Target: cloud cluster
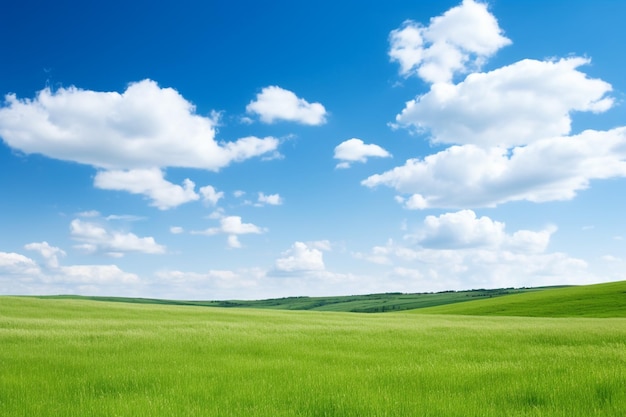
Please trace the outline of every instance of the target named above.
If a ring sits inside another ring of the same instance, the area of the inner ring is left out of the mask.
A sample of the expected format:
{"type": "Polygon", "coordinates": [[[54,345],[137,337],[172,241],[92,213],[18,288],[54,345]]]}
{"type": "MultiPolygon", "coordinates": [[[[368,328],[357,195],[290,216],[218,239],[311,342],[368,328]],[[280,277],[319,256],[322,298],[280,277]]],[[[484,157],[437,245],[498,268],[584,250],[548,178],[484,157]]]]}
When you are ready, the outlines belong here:
{"type": "Polygon", "coordinates": [[[113,292],[138,295],[140,294],[141,281],[136,274],[125,272],[116,265],[75,265],[65,266],[59,265],[58,256],[65,256],[65,251],[46,242],[35,242],[24,245],[25,249],[38,252],[44,259],[45,263],[41,265],[32,259],[21,254],[10,252],[0,252],[0,294],[65,294],[100,295],[109,294],[113,292]]]}
{"type": "Polygon", "coordinates": [[[394,267],[387,273],[390,280],[406,279],[421,288],[427,287],[434,290],[563,284],[579,284],[596,282],[597,278],[588,271],[588,264],[583,260],[570,257],[562,253],[547,253],[551,236],[557,229],[552,225],[538,231],[520,230],[508,233],[505,224],[485,216],[479,217],[470,209],[435,216],[427,216],[422,224],[416,231],[405,236],[405,244],[399,244],[391,240],[384,245],[373,247],[369,253],[356,253],[354,257],[378,264],[394,267]]]}
{"type": "Polygon", "coordinates": [[[114,257],[120,257],[129,252],[135,252],[149,254],[163,254],[166,250],[165,246],[158,244],[153,237],[139,237],[133,233],[109,230],[101,225],[93,222],[88,222],[78,219],[74,219],[70,224],[70,235],[75,241],[81,242],[75,247],[89,253],[99,252],[107,254],[114,257]]]}
{"type": "Polygon", "coordinates": [[[380,174],[373,175],[361,182],[367,187],[388,186],[401,193],[395,199],[409,209],[491,207],[514,201],[542,202],[573,199],[578,192],[587,188],[592,180],[626,176],[626,126],[606,131],[589,130],[572,134],[572,114],[576,112],[604,113],[615,105],[614,99],[608,95],[612,89],[610,83],[589,77],[579,69],[590,62],[588,58],[572,57],[540,61],[527,59],[486,72],[479,72],[480,63],[510,41],[502,36],[496,19],[488,11],[486,5],[470,0],[464,0],[461,5],[432,20],[427,28],[410,21],[390,34],[391,60],[400,62],[403,75],[417,74],[432,84],[429,91],[407,102],[401,113],[397,115],[393,128],[403,127],[422,134],[433,144],[451,145],[446,149],[430,155],[409,159],[402,165],[380,174]],[[454,84],[452,74],[470,72],[464,80],[454,84]]]}
{"type": "Polygon", "coordinates": [[[325,123],[327,114],[326,110],[322,104],[317,102],[313,103],[309,103],[304,99],[297,97],[295,93],[277,86],[270,86],[264,88],[257,94],[256,99],[252,101],[247,105],[246,110],[249,114],[255,114],[259,116],[261,121],[265,123],[273,123],[277,121],[289,121],[309,125],[320,125],[325,123]]]}

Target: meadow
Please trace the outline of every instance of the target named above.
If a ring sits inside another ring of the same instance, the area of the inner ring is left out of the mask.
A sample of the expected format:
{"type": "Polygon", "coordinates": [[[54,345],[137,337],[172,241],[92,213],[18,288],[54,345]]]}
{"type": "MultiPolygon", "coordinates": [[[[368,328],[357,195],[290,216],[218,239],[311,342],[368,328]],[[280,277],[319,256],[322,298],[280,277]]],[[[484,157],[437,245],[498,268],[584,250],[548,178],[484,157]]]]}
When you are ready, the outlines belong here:
{"type": "Polygon", "coordinates": [[[27,416],[352,416],[568,416],[626,416],[626,318],[549,318],[425,315],[406,313],[362,314],[329,312],[215,308],[23,297],[0,297],[0,414],[4,417],[27,416]]]}

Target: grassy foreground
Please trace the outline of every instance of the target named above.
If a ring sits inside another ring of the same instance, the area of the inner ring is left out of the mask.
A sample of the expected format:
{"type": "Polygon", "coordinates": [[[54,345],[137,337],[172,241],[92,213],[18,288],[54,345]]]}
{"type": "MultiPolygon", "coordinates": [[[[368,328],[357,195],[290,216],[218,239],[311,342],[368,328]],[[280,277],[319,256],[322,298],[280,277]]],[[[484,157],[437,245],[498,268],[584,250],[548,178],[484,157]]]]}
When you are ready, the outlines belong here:
{"type": "Polygon", "coordinates": [[[433,316],[401,313],[362,315],[335,313],[187,307],[8,297],[0,297],[0,413],[3,417],[26,416],[339,416],[343,417],[390,416],[564,416],[626,416],[626,319],[564,319],[501,317],[433,316]]]}
{"type": "Polygon", "coordinates": [[[416,310],[416,313],[435,314],[490,315],[540,317],[626,317],[626,281],[599,284],[560,288],[550,288],[538,291],[507,295],[502,297],[472,301],[451,305],[444,305],[416,310]]]}

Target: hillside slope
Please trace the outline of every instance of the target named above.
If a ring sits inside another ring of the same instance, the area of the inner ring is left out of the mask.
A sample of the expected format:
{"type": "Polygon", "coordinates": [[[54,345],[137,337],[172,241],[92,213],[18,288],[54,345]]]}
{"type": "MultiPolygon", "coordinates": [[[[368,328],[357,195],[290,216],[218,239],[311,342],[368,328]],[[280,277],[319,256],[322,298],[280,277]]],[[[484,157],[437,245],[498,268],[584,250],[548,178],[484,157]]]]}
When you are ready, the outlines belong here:
{"type": "Polygon", "coordinates": [[[470,300],[499,297],[511,294],[542,290],[546,288],[528,288],[518,289],[508,288],[506,289],[483,289],[463,291],[450,291],[435,293],[416,293],[412,294],[394,293],[342,296],[316,297],[290,297],[260,300],[197,301],[137,298],[62,295],[58,296],[41,296],[41,298],[76,299],[86,299],[98,301],[120,302],[142,304],[154,304],[238,308],[274,309],[289,310],[306,310],[373,313],[409,310],[426,307],[463,302],[470,300]]]}
{"type": "Polygon", "coordinates": [[[413,310],[413,312],[423,314],[487,315],[541,317],[626,317],[626,281],[581,286],[548,289],[541,291],[508,295],[496,298],[471,301],[450,305],[445,305],[413,310]]]}

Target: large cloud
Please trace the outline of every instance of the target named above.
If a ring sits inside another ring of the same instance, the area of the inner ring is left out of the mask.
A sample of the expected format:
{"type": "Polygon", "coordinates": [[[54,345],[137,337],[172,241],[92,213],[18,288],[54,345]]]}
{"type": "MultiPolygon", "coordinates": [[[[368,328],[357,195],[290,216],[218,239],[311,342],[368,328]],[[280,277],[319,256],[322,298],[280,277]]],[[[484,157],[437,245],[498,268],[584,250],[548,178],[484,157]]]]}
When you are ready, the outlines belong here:
{"type": "Polygon", "coordinates": [[[207,117],[196,114],[194,106],[172,88],[160,88],[155,81],[145,80],[128,85],[124,93],[83,90],[75,87],[63,88],[53,91],[47,88],[39,92],[34,99],[19,99],[13,94],[7,95],[5,104],[0,110],[0,135],[9,146],[26,153],[38,153],[53,158],[87,164],[106,169],[150,169],[156,167],[184,167],[206,169],[216,171],[236,161],[240,161],[277,150],[278,140],[274,138],[246,137],[233,142],[218,143],[215,138],[216,117],[207,117]]]}
{"type": "Polygon", "coordinates": [[[403,76],[417,75],[429,83],[449,82],[456,73],[462,73],[470,69],[479,67],[484,60],[495,53],[498,49],[511,43],[502,33],[495,18],[487,9],[487,5],[471,0],[464,0],[462,4],[449,10],[442,15],[431,19],[429,26],[425,27],[413,21],[406,21],[402,27],[391,32],[389,55],[392,61],[397,61],[400,65],[400,71],[403,76]]]}
{"type": "Polygon", "coordinates": [[[599,79],[590,79],[576,68],[590,62],[586,58],[568,58],[555,61],[524,60],[486,73],[474,73],[458,84],[434,84],[429,92],[408,102],[401,114],[395,118],[398,125],[415,128],[419,131],[429,134],[432,142],[450,144],[474,144],[482,146],[500,146],[509,147],[526,144],[550,137],[569,134],[571,129],[571,113],[575,111],[601,112],[609,109],[614,101],[605,95],[611,91],[611,85],[599,79]]]}
{"type": "Polygon", "coordinates": [[[540,140],[529,145],[508,150],[504,148],[483,148],[472,145],[455,146],[421,159],[409,159],[405,164],[384,173],[371,176],[361,183],[369,187],[387,185],[402,193],[413,195],[404,201],[407,208],[420,209],[432,207],[457,208],[495,206],[501,203],[524,200],[538,202],[572,199],[578,191],[588,188],[590,180],[626,176],[626,126],[605,132],[589,130],[573,137],[559,137],[540,140]]]}
{"type": "Polygon", "coordinates": [[[277,86],[270,86],[262,89],[262,91],[256,96],[256,100],[250,102],[246,108],[246,111],[251,114],[257,114],[263,123],[271,123],[282,120],[295,122],[308,125],[320,125],[325,123],[327,113],[324,107],[321,103],[310,103],[301,98],[297,97],[295,93],[277,86]]]}

